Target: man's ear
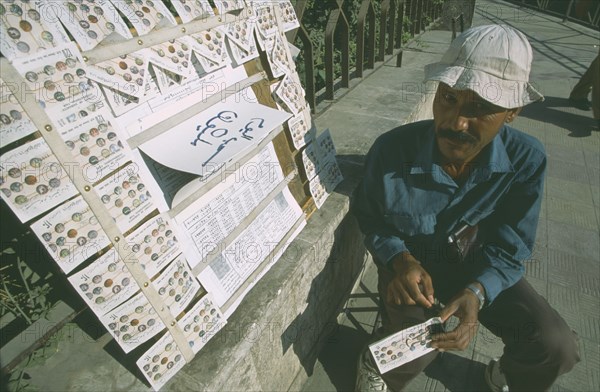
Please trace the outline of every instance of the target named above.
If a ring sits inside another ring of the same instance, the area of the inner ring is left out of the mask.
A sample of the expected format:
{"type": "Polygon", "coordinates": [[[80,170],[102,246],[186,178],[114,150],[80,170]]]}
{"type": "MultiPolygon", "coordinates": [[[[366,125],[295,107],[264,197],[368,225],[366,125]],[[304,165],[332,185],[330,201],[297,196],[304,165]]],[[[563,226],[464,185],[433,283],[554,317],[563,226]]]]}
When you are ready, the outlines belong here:
{"type": "Polygon", "coordinates": [[[520,113],[522,109],[522,107],[518,107],[520,108],[509,109],[507,112],[506,119],[505,121],[508,123],[512,122],[520,113]]]}

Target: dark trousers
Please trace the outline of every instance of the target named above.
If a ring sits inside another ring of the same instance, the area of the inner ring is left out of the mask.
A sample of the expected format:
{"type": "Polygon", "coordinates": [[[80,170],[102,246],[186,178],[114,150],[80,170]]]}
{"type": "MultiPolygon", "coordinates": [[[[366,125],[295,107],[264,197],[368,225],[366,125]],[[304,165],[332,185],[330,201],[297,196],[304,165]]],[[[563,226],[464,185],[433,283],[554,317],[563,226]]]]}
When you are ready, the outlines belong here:
{"type": "Polygon", "coordinates": [[[600,119],[600,66],[599,61],[600,53],[592,62],[589,67],[574,87],[570,94],[570,98],[575,99],[587,99],[588,94],[592,91],[592,105],[593,115],[595,119],[600,119]]]}
{"type": "MultiPolygon", "coordinates": [[[[532,287],[524,278],[512,287],[502,292],[489,306],[484,308],[479,314],[480,323],[501,339],[505,345],[504,351],[501,361],[501,367],[507,378],[510,391],[543,391],[548,389],[560,375],[570,371],[579,360],[576,336],[562,318],[532,287]]],[[[386,299],[387,285],[393,277],[392,272],[379,267],[378,291],[383,304],[382,314],[383,332],[386,336],[413,325],[423,322],[432,316],[421,306],[406,306],[389,304],[386,299]]],[[[415,377],[425,369],[438,355],[437,350],[382,375],[384,380],[392,391],[400,391],[415,377]]],[[[432,274],[436,297],[445,303],[465,285],[464,272],[460,275],[460,267],[456,265],[451,274],[447,268],[443,275],[432,274]]]]}

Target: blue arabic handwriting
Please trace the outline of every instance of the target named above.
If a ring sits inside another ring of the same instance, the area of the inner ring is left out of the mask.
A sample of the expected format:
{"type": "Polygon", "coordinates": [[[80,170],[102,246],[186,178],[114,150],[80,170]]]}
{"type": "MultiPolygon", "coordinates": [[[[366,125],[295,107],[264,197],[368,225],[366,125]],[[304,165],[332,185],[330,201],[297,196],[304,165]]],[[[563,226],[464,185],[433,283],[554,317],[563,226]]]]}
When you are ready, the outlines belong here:
{"type": "Polygon", "coordinates": [[[247,140],[252,140],[254,136],[250,136],[247,134],[255,130],[251,125],[256,121],[258,122],[258,128],[263,128],[265,120],[262,118],[252,118],[244,127],[237,132],[240,132],[242,136],[241,137],[247,140]]]}
{"type": "Polygon", "coordinates": [[[197,143],[200,142],[212,145],[213,143],[203,139],[205,133],[210,130],[210,136],[217,138],[227,135],[228,129],[223,127],[217,128],[216,122],[221,121],[225,123],[230,123],[234,121],[238,116],[236,112],[224,110],[218,114],[207,121],[204,126],[200,125],[197,126],[196,131],[200,131],[197,135],[195,140],[190,143],[194,146],[197,146],[197,143]]]}
{"type": "Polygon", "coordinates": [[[234,137],[229,139],[223,140],[223,141],[217,148],[217,149],[214,154],[211,155],[202,165],[202,167],[204,167],[215,157],[222,151],[229,142],[238,140],[234,137]]]}

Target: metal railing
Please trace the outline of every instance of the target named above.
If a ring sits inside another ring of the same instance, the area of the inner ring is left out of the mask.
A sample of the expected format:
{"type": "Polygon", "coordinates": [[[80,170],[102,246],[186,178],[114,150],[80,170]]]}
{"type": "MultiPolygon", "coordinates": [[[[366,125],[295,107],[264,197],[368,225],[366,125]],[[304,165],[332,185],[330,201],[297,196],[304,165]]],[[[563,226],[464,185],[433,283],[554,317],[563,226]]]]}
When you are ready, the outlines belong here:
{"type": "Polygon", "coordinates": [[[442,11],[442,2],[434,0],[362,0],[357,6],[356,30],[353,36],[348,16],[344,10],[345,0],[328,0],[330,7],[325,29],[324,44],[324,63],[325,81],[323,90],[317,93],[316,72],[315,43],[311,41],[309,31],[306,27],[305,12],[309,2],[305,0],[298,0],[294,6],[301,25],[299,29],[288,33],[287,39],[291,42],[298,40],[302,43],[302,58],[304,62],[304,86],[306,93],[306,99],[314,113],[320,102],[324,100],[334,100],[339,90],[350,86],[351,79],[364,77],[366,70],[374,69],[377,62],[383,62],[386,56],[393,56],[396,49],[400,49],[407,32],[413,37],[424,31],[426,27],[440,16],[442,11]],[[350,41],[356,44],[356,52],[352,69],[351,64],[350,41]],[[336,59],[339,59],[339,67],[335,67],[336,59]]]}
{"type": "Polygon", "coordinates": [[[507,0],[524,7],[530,8],[563,18],[563,22],[568,20],[574,22],[584,25],[588,27],[596,28],[600,28],[600,2],[595,0],[582,1],[570,0],[568,3],[564,0],[507,0]]]}

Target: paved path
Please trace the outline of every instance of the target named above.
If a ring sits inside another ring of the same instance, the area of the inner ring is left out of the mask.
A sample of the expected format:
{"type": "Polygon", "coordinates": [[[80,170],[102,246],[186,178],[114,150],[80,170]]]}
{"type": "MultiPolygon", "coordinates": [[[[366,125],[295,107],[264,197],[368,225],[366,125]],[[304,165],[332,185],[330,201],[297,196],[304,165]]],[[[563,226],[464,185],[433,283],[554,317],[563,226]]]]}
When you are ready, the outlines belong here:
{"type": "MultiPolygon", "coordinates": [[[[590,113],[569,107],[566,97],[598,52],[599,37],[597,32],[560,19],[506,3],[478,0],[473,24],[505,23],[521,30],[527,35],[534,49],[533,81],[546,98],[545,102],[528,106],[513,125],[543,141],[547,150],[548,162],[545,196],[540,219],[535,253],[527,266],[527,279],[563,316],[580,337],[582,360],[572,372],[559,379],[553,390],[562,391],[598,391],[600,386],[600,135],[590,113]]],[[[405,51],[403,68],[396,68],[390,63],[379,69],[317,119],[318,128],[330,128],[341,160],[360,161],[377,135],[408,120],[407,113],[415,112],[412,118],[428,118],[432,94],[421,95],[425,88],[416,83],[423,78],[422,66],[439,59],[449,43],[450,33],[446,31],[428,31],[405,51]]],[[[312,376],[304,386],[303,391],[344,391],[353,389],[356,359],[359,351],[373,328],[376,316],[375,270],[368,264],[340,319],[338,330],[328,338],[312,376]]],[[[469,349],[461,353],[447,353],[409,386],[409,391],[434,391],[485,390],[482,371],[489,359],[502,354],[502,343],[482,326],[469,349]]]]}

